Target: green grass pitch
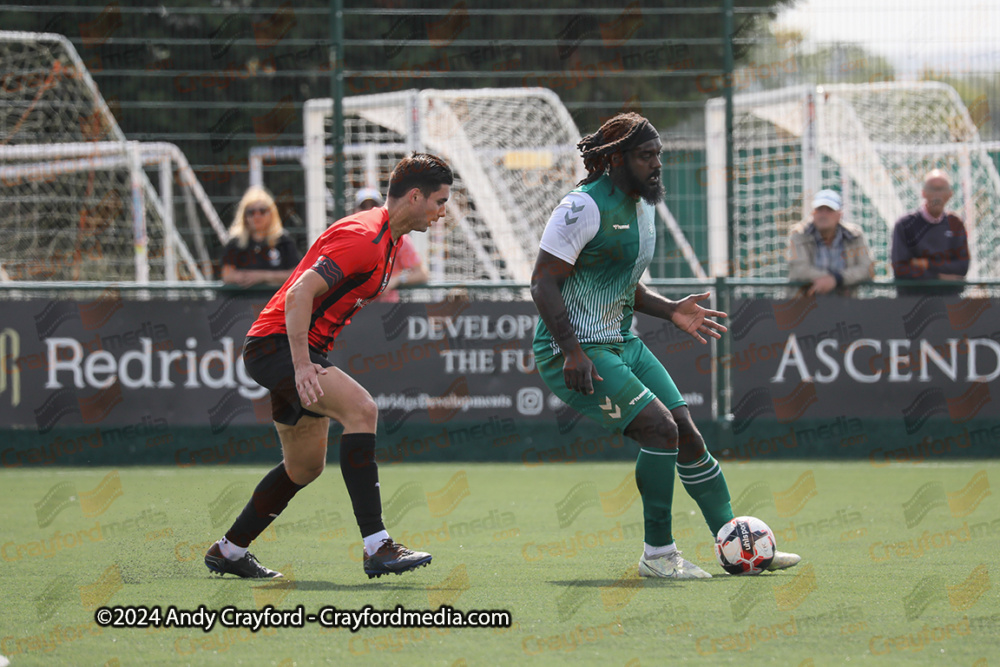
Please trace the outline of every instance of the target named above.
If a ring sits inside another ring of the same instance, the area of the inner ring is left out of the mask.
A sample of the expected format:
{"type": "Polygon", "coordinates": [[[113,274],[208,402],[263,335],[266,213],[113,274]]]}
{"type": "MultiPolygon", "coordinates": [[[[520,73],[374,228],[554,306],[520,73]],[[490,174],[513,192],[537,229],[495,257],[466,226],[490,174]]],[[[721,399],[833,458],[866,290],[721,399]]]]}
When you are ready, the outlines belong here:
{"type": "Polygon", "coordinates": [[[335,465],[302,493],[251,549],[265,565],[285,571],[286,581],[260,583],[210,576],[201,559],[205,550],[229,525],[266,468],[234,467],[3,470],[0,475],[4,503],[0,621],[0,653],[19,665],[217,665],[404,664],[408,665],[581,664],[619,665],[728,664],[824,665],[841,663],[986,665],[1000,650],[1000,494],[990,490],[1000,479],[1000,462],[980,461],[875,467],[866,462],[727,463],[724,467],[737,512],[759,516],[775,530],[780,548],[803,555],[799,567],[756,577],[729,577],[715,564],[707,528],[678,481],[675,491],[674,534],[686,557],[713,573],[713,579],[682,582],[640,580],[635,572],[642,544],[641,510],[629,463],[515,465],[469,464],[382,465],[383,508],[390,532],[399,542],[434,553],[432,565],[404,575],[370,580],[362,573],[360,544],[341,476],[335,465]],[[251,632],[245,629],[101,629],[93,617],[101,604],[254,609],[270,606],[314,612],[322,607],[433,610],[445,604],[459,610],[509,610],[511,628],[412,628],[328,629],[316,625],[251,632]]]}

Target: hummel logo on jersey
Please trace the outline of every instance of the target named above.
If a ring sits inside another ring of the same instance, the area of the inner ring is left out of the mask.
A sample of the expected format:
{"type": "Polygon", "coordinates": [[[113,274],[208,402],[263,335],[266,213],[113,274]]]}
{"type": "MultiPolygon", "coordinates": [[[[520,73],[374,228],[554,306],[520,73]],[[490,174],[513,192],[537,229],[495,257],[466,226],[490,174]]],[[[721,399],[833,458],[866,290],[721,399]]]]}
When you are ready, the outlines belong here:
{"type": "Polygon", "coordinates": [[[625,230],[630,229],[630,225],[629,224],[623,225],[613,224],[613,228],[617,230],[625,230]]]}
{"type": "MultiPolygon", "coordinates": [[[[575,223],[578,219],[580,215],[576,215],[576,217],[570,218],[570,212],[566,212],[564,219],[566,225],[570,225],[575,223]]],[[[579,207],[571,203],[571,212],[574,214],[579,214],[585,207],[582,203],[579,207]]]]}

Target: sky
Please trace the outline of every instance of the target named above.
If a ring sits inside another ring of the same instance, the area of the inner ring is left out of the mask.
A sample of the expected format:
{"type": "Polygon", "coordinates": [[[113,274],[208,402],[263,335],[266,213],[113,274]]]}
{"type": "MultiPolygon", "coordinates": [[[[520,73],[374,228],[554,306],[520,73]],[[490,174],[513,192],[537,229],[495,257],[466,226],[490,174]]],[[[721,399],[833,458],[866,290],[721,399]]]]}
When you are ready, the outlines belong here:
{"type": "Polygon", "coordinates": [[[804,31],[810,40],[818,43],[839,42],[854,42],[889,59],[901,73],[915,73],[925,66],[948,67],[974,72],[1000,72],[1000,0],[801,0],[793,7],[777,15],[776,27],[793,27],[804,31]]]}

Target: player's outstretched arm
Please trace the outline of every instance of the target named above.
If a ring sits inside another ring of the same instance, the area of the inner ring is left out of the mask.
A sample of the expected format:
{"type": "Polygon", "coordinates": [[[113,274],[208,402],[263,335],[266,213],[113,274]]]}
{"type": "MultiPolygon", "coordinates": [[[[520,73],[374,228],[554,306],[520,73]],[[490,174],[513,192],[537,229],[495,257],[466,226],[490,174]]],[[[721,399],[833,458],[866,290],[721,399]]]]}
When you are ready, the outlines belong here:
{"type": "Polygon", "coordinates": [[[564,355],[564,378],[567,388],[589,395],[593,393],[593,382],[603,380],[581,346],[569,319],[561,292],[561,287],[573,270],[574,266],[540,249],[531,280],[531,295],[541,318],[564,355]]]}
{"type": "Polygon", "coordinates": [[[324,394],[317,375],[328,373],[325,368],[312,362],[309,355],[308,335],[314,299],[328,290],[330,286],[325,279],[312,269],[304,271],[286,293],[285,308],[285,319],[291,354],[295,372],[296,388],[303,406],[313,405],[324,394]]]}
{"type": "Polygon", "coordinates": [[[679,301],[673,301],[651,291],[639,282],[636,288],[634,306],[635,311],[668,320],[700,342],[706,343],[705,335],[715,338],[721,338],[721,333],[727,331],[726,327],[710,318],[726,318],[727,313],[706,309],[697,303],[710,297],[710,293],[693,294],[679,301]]]}

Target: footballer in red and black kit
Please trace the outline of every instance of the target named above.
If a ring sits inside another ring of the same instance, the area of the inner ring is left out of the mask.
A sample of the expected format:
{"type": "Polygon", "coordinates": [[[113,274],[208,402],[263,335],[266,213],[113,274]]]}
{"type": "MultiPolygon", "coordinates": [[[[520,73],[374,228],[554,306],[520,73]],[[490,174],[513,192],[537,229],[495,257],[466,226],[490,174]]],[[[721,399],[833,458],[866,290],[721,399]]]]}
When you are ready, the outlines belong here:
{"type": "Polygon", "coordinates": [[[273,419],[282,445],[283,461],[266,474],[226,535],[210,548],[204,559],[209,571],[249,578],[274,578],[282,575],[261,565],[247,550],[251,542],[278,516],[297,492],[318,477],[325,466],[330,418],[344,427],[340,442],[341,470],[364,544],[364,569],[369,578],[411,570],[431,562],[431,554],[412,551],[390,538],[381,518],[381,500],[375,452],[377,406],[364,388],[325,357],[339,333],[363,307],[385,290],[403,236],[412,231],[424,232],[443,216],[453,180],[451,169],[440,157],[416,152],[400,161],[390,176],[386,205],[353,214],[334,223],[319,237],[278,292],[270,300],[248,332],[243,352],[248,375],[270,391],[273,419]]]}
{"type": "Polygon", "coordinates": [[[287,334],[285,323],[285,296],[288,289],[304,271],[312,269],[325,280],[329,290],[314,301],[309,336],[309,346],[324,354],[329,352],[338,333],[358,310],[378,296],[388,283],[396,253],[402,242],[402,235],[394,241],[389,229],[388,210],[383,206],[351,215],[339,221],[326,230],[311,247],[290,278],[269,301],[248,333],[248,337],[260,337],[278,334],[287,334]]]}

